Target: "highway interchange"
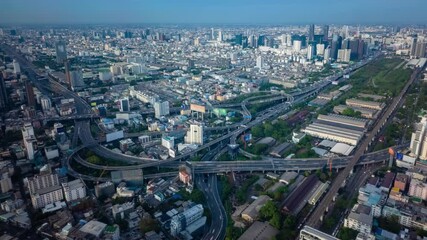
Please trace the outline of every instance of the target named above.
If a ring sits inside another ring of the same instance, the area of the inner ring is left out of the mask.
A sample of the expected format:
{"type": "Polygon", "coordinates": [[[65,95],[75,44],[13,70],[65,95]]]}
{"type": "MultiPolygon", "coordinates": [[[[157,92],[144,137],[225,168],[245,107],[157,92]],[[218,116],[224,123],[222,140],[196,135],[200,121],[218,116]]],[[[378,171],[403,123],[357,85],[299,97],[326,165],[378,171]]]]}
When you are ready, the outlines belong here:
{"type": "MultiPolygon", "coordinates": [[[[222,151],[228,143],[234,144],[238,136],[247,131],[252,127],[280,114],[290,109],[294,105],[305,101],[319,92],[326,87],[333,81],[369,63],[369,61],[365,61],[358,64],[354,69],[350,69],[338,75],[332,76],[296,93],[286,96],[274,96],[273,100],[287,99],[273,108],[264,110],[257,118],[253,119],[247,108],[248,100],[243,101],[240,105],[247,117],[244,117],[244,122],[236,129],[200,147],[194,151],[166,160],[161,161],[156,159],[142,158],[116,153],[100,145],[91,134],[89,120],[76,120],[75,131],[83,144],[79,149],[87,147],[100,156],[130,164],[138,164],[131,166],[116,166],[116,167],[92,165],[78,157],[74,158],[82,165],[97,169],[114,170],[142,168],[164,165],[177,164],[181,161],[187,159],[203,149],[218,149],[222,151]]],[[[274,159],[255,161],[215,163],[215,159],[219,154],[212,156],[215,151],[208,152],[211,157],[204,158],[205,161],[190,163],[196,174],[195,182],[206,195],[208,206],[212,213],[212,224],[204,239],[223,239],[225,235],[226,219],[225,211],[219,196],[217,185],[216,173],[222,172],[239,171],[300,171],[317,169],[325,167],[326,159],[308,159],[294,160],[274,159]]],[[[333,160],[332,164],[333,168],[344,168],[332,185],[331,189],[316,209],[308,223],[311,225],[318,220],[342,183],[356,164],[367,164],[385,160],[387,154],[383,152],[374,153],[364,156],[366,150],[376,135],[380,131],[399,102],[414,78],[405,86],[404,90],[394,101],[382,118],[357,150],[354,156],[350,158],[338,158],[333,160]]],[[[45,91],[59,90],[62,95],[69,98],[74,98],[78,116],[92,116],[93,113],[88,103],[53,79],[46,80],[38,75],[34,66],[14,49],[3,45],[2,49],[19,61],[26,74],[36,87],[45,91]]],[[[93,180],[93,178],[76,172],[70,167],[70,160],[74,157],[74,153],[65,160],[70,174],[85,180],[93,180]]],[[[167,176],[172,173],[158,173],[150,177],[167,176]]],[[[99,181],[107,181],[109,178],[95,178],[99,181]]],[[[222,107],[236,107],[235,103],[222,107]]]]}

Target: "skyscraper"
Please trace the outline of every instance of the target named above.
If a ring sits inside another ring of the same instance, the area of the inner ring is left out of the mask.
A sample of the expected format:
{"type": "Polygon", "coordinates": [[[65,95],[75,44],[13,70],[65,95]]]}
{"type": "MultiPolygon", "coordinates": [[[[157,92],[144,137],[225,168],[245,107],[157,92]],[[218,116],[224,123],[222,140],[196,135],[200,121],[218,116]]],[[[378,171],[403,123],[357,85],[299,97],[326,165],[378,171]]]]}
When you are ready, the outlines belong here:
{"type": "Polygon", "coordinates": [[[427,116],[423,116],[425,117],[422,117],[421,122],[417,124],[416,129],[414,133],[412,133],[410,145],[411,153],[416,157],[418,157],[423,160],[427,160],[427,116]]]}
{"type": "Polygon", "coordinates": [[[322,31],[323,35],[323,41],[326,42],[328,41],[329,29],[329,25],[324,25],[322,30],[324,31],[322,31]]]}
{"type": "Polygon", "coordinates": [[[73,91],[81,89],[84,87],[83,74],[81,70],[74,70],[69,72],[70,80],[70,86],[73,91]]]}
{"type": "Polygon", "coordinates": [[[307,58],[308,60],[312,60],[314,58],[315,52],[315,48],[313,44],[310,44],[307,49],[307,58]]]}
{"type": "Polygon", "coordinates": [[[340,49],[339,51],[338,49],[338,53],[337,60],[339,62],[349,62],[350,60],[351,53],[351,49],[340,49]]]}
{"type": "Polygon", "coordinates": [[[4,110],[8,109],[8,100],[6,88],[2,73],[1,75],[0,73],[0,110],[4,110]]]}
{"type": "Polygon", "coordinates": [[[332,40],[331,49],[331,59],[332,59],[336,60],[338,55],[338,50],[341,49],[342,39],[342,37],[337,35],[334,35],[332,40]]]}
{"type": "Polygon", "coordinates": [[[256,62],[256,66],[258,69],[262,69],[264,64],[263,58],[261,55],[257,57],[256,62]]]}
{"type": "Polygon", "coordinates": [[[29,107],[35,107],[36,103],[33,87],[31,83],[27,80],[25,80],[25,84],[27,100],[27,103],[29,107]]]}
{"type": "Polygon", "coordinates": [[[25,149],[26,149],[27,157],[29,160],[33,160],[34,158],[34,144],[36,143],[36,139],[34,134],[34,130],[32,124],[30,123],[25,123],[22,129],[22,135],[24,143],[25,149]]]}
{"type": "Polygon", "coordinates": [[[324,51],[324,63],[330,63],[331,48],[328,46],[324,51]]]}
{"type": "Polygon", "coordinates": [[[413,57],[415,56],[417,42],[417,38],[418,37],[414,36],[413,35],[411,43],[410,56],[413,57]]]}
{"type": "Polygon", "coordinates": [[[20,74],[21,72],[20,66],[19,62],[18,62],[15,60],[13,60],[13,68],[14,68],[13,70],[15,75],[20,74]]]}
{"type": "Polygon", "coordinates": [[[163,116],[169,115],[170,111],[169,106],[169,102],[167,101],[159,102],[159,101],[154,103],[155,118],[159,119],[163,116]]]}
{"type": "Polygon", "coordinates": [[[56,43],[56,59],[57,63],[62,64],[67,59],[66,44],[64,42],[60,41],[56,43]]]}
{"type": "Polygon", "coordinates": [[[125,99],[121,99],[119,100],[120,104],[120,112],[128,112],[130,111],[129,100],[128,98],[123,98],[125,99]]]}
{"type": "Polygon", "coordinates": [[[313,24],[309,25],[308,40],[310,42],[314,41],[314,34],[315,26],[316,25],[313,24]]]}
{"type": "Polygon", "coordinates": [[[416,43],[415,54],[414,54],[416,58],[421,58],[425,57],[426,53],[426,42],[421,40],[416,43]]]}
{"type": "Polygon", "coordinates": [[[204,143],[203,137],[204,138],[203,124],[195,122],[194,122],[190,124],[190,128],[187,132],[187,134],[185,138],[185,142],[187,143],[194,144],[203,145],[204,143]]]}

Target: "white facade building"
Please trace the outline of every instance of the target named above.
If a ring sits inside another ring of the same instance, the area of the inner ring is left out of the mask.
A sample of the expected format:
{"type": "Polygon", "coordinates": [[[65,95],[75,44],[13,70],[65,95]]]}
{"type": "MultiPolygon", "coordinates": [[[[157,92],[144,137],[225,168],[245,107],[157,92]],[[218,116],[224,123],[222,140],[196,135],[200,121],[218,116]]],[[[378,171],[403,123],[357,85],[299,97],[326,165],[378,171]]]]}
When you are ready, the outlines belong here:
{"type": "Polygon", "coordinates": [[[66,183],[62,183],[62,185],[64,192],[65,198],[67,202],[73,201],[86,197],[86,189],[84,184],[80,179],[76,179],[76,180],[66,183]]]}
{"type": "Polygon", "coordinates": [[[169,103],[168,101],[165,101],[161,102],[155,102],[154,104],[155,118],[159,119],[163,116],[169,115],[170,112],[169,103]]]}
{"type": "Polygon", "coordinates": [[[194,123],[190,125],[190,128],[188,132],[187,130],[187,134],[185,138],[185,142],[191,144],[195,144],[202,145],[204,144],[203,137],[204,137],[203,126],[202,124],[194,123]]]}

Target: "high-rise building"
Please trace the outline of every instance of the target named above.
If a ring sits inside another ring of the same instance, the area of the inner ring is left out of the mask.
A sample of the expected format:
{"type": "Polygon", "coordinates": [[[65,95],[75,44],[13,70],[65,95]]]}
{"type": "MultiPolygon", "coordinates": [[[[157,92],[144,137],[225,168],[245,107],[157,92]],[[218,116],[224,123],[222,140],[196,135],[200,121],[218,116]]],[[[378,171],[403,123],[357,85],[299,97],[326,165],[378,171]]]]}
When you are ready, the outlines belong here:
{"type": "Polygon", "coordinates": [[[363,59],[364,55],[365,56],[367,49],[367,43],[366,43],[361,39],[359,39],[357,54],[357,59],[359,60],[363,59]]]}
{"type": "Polygon", "coordinates": [[[187,132],[185,139],[185,141],[186,143],[202,145],[204,144],[203,138],[204,138],[204,128],[203,124],[197,123],[198,122],[194,122],[190,124],[190,128],[187,132]]]}
{"type": "Polygon", "coordinates": [[[215,40],[215,32],[214,28],[211,28],[211,40],[215,40]]]}
{"type": "Polygon", "coordinates": [[[324,25],[323,28],[323,32],[322,30],[323,36],[323,41],[326,42],[328,41],[329,31],[329,25],[324,25]]]}
{"type": "Polygon", "coordinates": [[[261,55],[257,57],[256,62],[256,66],[258,69],[262,69],[264,65],[264,60],[262,56],[261,55]]]}
{"type": "Polygon", "coordinates": [[[9,172],[4,172],[6,173],[2,173],[0,177],[0,193],[5,193],[13,189],[13,187],[11,179],[9,175],[9,172]]]}
{"type": "Polygon", "coordinates": [[[0,74],[0,110],[4,110],[8,109],[8,98],[5,83],[3,78],[3,74],[0,74]]]}
{"type": "Polygon", "coordinates": [[[159,119],[163,116],[165,116],[170,114],[170,110],[169,103],[168,101],[164,101],[162,102],[158,101],[154,103],[155,118],[159,119]]]}
{"type": "Polygon", "coordinates": [[[203,207],[200,203],[187,210],[173,217],[172,218],[170,226],[172,236],[177,237],[179,233],[185,229],[185,228],[193,223],[202,217],[203,213],[203,207]]]}
{"type": "Polygon", "coordinates": [[[423,116],[425,117],[422,117],[421,122],[417,124],[416,129],[414,133],[412,133],[410,145],[411,153],[413,156],[418,157],[423,160],[427,160],[427,116],[423,116]]]}
{"type": "Polygon", "coordinates": [[[50,98],[46,96],[42,96],[40,99],[40,101],[42,108],[43,112],[49,111],[51,109],[52,105],[50,98]]]}
{"type": "Polygon", "coordinates": [[[27,80],[25,80],[26,95],[27,99],[27,105],[30,107],[35,107],[36,103],[33,87],[31,83],[27,80]]]}
{"type": "Polygon", "coordinates": [[[327,47],[324,52],[324,56],[323,60],[324,58],[324,63],[329,63],[330,61],[331,52],[331,48],[329,47],[327,47]]]}
{"type": "Polygon", "coordinates": [[[286,46],[291,47],[292,45],[292,35],[291,34],[287,34],[287,39],[286,46]]]}
{"type": "Polygon", "coordinates": [[[65,63],[64,62],[67,58],[66,44],[64,42],[60,41],[56,43],[56,59],[57,63],[61,64],[65,63]]]}
{"type": "Polygon", "coordinates": [[[351,49],[340,49],[339,51],[338,49],[338,54],[337,61],[340,62],[350,62],[351,53],[351,49]]]}
{"type": "Polygon", "coordinates": [[[315,52],[315,48],[313,44],[310,44],[307,49],[307,58],[308,60],[312,60],[314,58],[315,52]]]}
{"type": "Polygon", "coordinates": [[[349,49],[350,39],[345,39],[342,41],[341,48],[342,49],[349,49]]]}
{"type": "Polygon", "coordinates": [[[77,179],[66,183],[62,183],[62,186],[64,193],[66,201],[69,202],[84,198],[85,196],[86,198],[86,189],[84,184],[81,179],[77,179]]]}
{"type": "Polygon", "coordinates": [[[297,52],[300,52],[301,50],[302,45],[302,41],[300,40],[294,40],[293,43],[293,50],[297,52]]]}
{"type": "Polygon", "coordinates": [[[34,149],[36,141],[36,140],[33,127],[31,123],[25,123],[22,129],[22,135],[24,143],[24,145],[26,149],[27,157],[29,160],[33,160],[34,158],[34,153],[35,149],[34,149]]]}
{"type": "Polygon", "coordinates": [[[312,24],[310,25],[309,26],[308,37],[308,41],[310,42],[314,41],[314,38],[315,26],[316,25],[312,24]]]}
{"type": "Polygon", "coordinates": [[[342,39],[342,37],[337,35],[334,35],[332,40],[331,49],[331,59],[332,59],[336,60],[338,56],[338,50],[341,49],[342,39]]]}
{"type": "Polygon", "coordinates": [[[218,40],[217,38],[218,42],[222,42],[223,40],[223,35],[221,30],[219,30],[218,33],[218,40]]]}
{"type": "Polygon", "coordinates": [[[321,43],[323,44],[316,44],[316,54],[319,55],[324,55],[325,48],[325,44],[321,43]]]}
{"type": "Polygon", "coordinates": [[[13,71],[15,75],[17,75],[21,73],[20,65],[19,62],[17,62],[14,58],[13,63],[13,71]]]}
{"type": "Polygon", "coordinates": [[[414,56],[417,58],[424,58],[426,55],[426,48],[427,44],[426,42],[421,40],[416,43],[415,54],[414,56]]]}
{"type": "MultiPolygon", "coordinates": [[[[349,42],[349,49],[351,49],[351,60],[355,60],[359,58],[358,56],[359,52],[359,41],[360,43],[359,39],[354,39],[349,42]]],[[[362,51],[363,49],[363,40],[362,42],[362,51]]],[[[363,53],[362,54],[363,56],[363,53]]]]}
{"type": "Polygon", "coordinates": [[[128,98],[124,98],[119,100],[120,104],[120,112],[128,112],[130,111],[130,107],[129,100],[128,98]]]}
{"type": "Polygon", "coordinates": [[[44,174],[40,174],[28,179],[28,186],[33,206],[35,209],[42,208],[49,204],[56,203],[54,202],[60,201],[64,199],[62,188],[59,181],[58,174],[45,173],[44,174]]]}
{"type": "Polygon", "coordinates": [[[71,90],[76,91],[74,90],[79,90],[83,88],[84,88],[83,74],[81,70],[74,70],[69,72],[70,79],[70,86],[71,90]]]}
{"type": "Polygon", "coordinates": [[[416,49],[417,43],[417,37],[415,36],[413,36],[411,42],[410,56],[413,57],[415,56],[416,49]]]}
{"type": "Polygon", "coordinates": [[[423,200],[427,200],[427,184],[423,182],[416,179],[412,179],[410,183],[408,194],[410,196],[419,198],[423,200]]]}

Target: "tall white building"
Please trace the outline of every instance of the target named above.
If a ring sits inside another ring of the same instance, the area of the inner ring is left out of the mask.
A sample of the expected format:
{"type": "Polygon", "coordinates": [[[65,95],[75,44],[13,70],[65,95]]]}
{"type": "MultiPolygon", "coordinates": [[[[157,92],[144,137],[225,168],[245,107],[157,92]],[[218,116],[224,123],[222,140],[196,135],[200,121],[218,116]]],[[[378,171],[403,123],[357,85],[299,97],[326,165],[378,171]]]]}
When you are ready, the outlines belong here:
{"type": "Polygon", "coordinates": [[[51,109],[52,105],[50,98],[46,97],[47,96],[43,96],[40,98],[40,102],[42,107],[43,112],[45,112],[51,109]]]}
{"type": "Polygon", "coordinates": [[[328,63],[330,62],[331,52],[331,47],[330,49],[329,47],[325,49],[324,52],[324,63],[328,63]]]}
{"type": "Polygon", "coordinates": [[[427,200],[427,184],[416,179],[412,179],[410,183],[410,185],[408,195],[410,196],[417,197],[423,200],[427,200]]]}
{"type": "Polygon", "coordinates": [[[62,183],[62,187],[64,192],[65,198],[67,202],[73,201],[86,197],[86,189],[84,184],[81,179],[77,179],[70,182],[64,183],[62,183]]]}
{"type": "Polygon", "coordinates": [[[325,49],[325,44],[316,44],[316,54],[319,55],[324,55],[325,49]]]}
{"type": "Polygon", "coordinates": [[[223,35],[221,30],[219,30],[218,33],[218,40],[217,38],[218,42],[222,42],[223,40],[223,35]]]}
{"type": "Polygon", "coordinates": [[[169,115],[170,113],[169,103],[168,101],[165,101],[161,102],[155,102],[154,104],[155,118],[159,119],[163,116],[169,115]]]}
{"type": "Polygon", "coordinates": [[[258,69],[262,69],[264,65],[264,60],[262,56],[258,56],[256,60],[256,66],[258,69]]]}
{"type": "Polygon", "coordinates": [[[26,148],[27,157],[29,160],[33,160],[34,158],[34,151],[35,151],[34,147],[36,140],[33,127],[31,123],[25,123],[22,129],[22,134],[25,148],[26,148]]]}
{"type": "Polygon", "coordinates": [[[15,60],[13,60],[13,70],[15,75],[18,74],[22,73],[21,72],[20,66],[19,62],[18,62],[15,60]]]}
{"type": "Polygon", "coordinates": [[[12,189],[13,187],[11,180],[11,179],[8,172],[4,172],[0,177],[0,191],[1,193],[5,193],[12,189]]]}
{"type": "Polygon", "coordinates": [[[190,128],[187,132],[187,134],[185,138],[185,141],[186,143],[203,145],[204,143],[203,138],[204,134],[203,131],[203,124],[198,123],[194,122],[195,123],[190,124],[190,128]]]}
{"type": "Polygon", "coordinates": [[[350,61],[351,49],[340,49],[338,50],[338,54],[337,61],[340,62],[348,62],[350,61]]]}
{"type": "Polygon", "coordinates": [[[418,123],[416,127],[416,132],[412,133],[410,145],[411,153],[416,157],[418,157],[423,160],[427,160],[427,134],[426,136],[427,130],[427,116],[423,116],[420,122],[421,123],[418,123]]]}
{"type": "Polygon", "coordinates": [[[36,209],[45,207],[46,205],[54,203],[60,201],[64,199],[62,188],[59,182],[58,175],[54,174],[46,173],[48,174],[43,174],[37,175],[29,179],[28,180],[28,186],[33,207],[36,209]]]}
{"type": "Polygon", "coordinates": [[[164,136],[163,138],[162,136],[162,146],[163,146],[169,149],[174,149],[175,144],[174,143],[175,138],[173,137],[168,136],[164,136]]]}
{"type": "Polygon", "coordinates": [[[294,51],[299,52],[301,51],[302,43],[300,40],[294,40],[293,43],[293,49],[294,51]]]}

